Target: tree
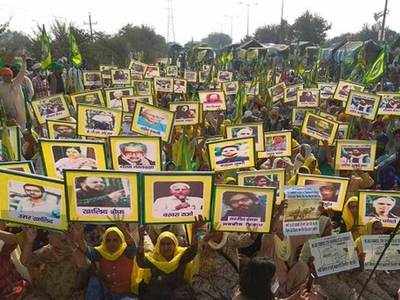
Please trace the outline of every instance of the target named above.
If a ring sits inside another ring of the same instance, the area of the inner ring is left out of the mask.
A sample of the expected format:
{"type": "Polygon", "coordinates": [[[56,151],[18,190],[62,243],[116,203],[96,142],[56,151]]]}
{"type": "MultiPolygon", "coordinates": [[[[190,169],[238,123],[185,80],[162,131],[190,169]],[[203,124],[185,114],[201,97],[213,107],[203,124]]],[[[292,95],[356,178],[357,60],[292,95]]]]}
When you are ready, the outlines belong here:
{"type": "Polygon", "coordinates": [[[282,24],[276,24],[268,25],[261,27],[257,28],[254,35],[255,39],[263,43],[285,43],[290,42],[290,41],[292,34],[292,30],[290,24],[285,20],[283,20],[282,24]]]}
{"type": "Polygon", "coordinates": [[[298,41],[307,41],[311,42],[315,44],[320,44],[325,41],[326,36],[326,32],[332,27],[325,19],[320,16],[316,14],[312,14],[307,10],[304,14],[297,18],[292,26],[294,39],[298,41]]]}
{"type": "Polygon", "coordinates": [[[223,47],[231,44],[232,42],[232,38],[228,35],[227,34],[214,32],[215,33],[210,33],[207,37],[202,39],[201,42],[206,43],[211,47],[215,49],[219,49],[223,48],[223,47]]]}

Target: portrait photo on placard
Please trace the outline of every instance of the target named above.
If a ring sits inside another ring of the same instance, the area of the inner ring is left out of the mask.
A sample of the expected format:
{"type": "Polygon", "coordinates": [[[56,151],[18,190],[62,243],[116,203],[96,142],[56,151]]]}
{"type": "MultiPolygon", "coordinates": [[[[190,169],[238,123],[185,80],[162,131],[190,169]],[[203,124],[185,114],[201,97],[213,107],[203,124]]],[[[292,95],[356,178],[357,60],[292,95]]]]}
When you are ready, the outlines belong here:
{"type": "Polygon", "coordinates": [[[122,109],[122,98],[124,97],[133,96],[133,88],[128,88],[107,89],[104,90],[106,98],[106,106],[109,108],[118,109],[122,109]]]}
{"type": "Polygon", "coordinates": [[[131,81],[131,73],[129,69],[118,69],[114,70],[111,70],[111,80],[113,85],[130,85],[131,81]]]}
{"type": "Polygon", "coordinates": [[[134,111],[136,101],[137,102],[141,102],[153,105],[153,99],[151,95],[148,95],[144,96],[132,96],[122,97],[122,110],[125,112],[129,112],[133,113],[134,111]]]}
{"type": "Polygon", "coordinates": [[[175,93],[182,94],[186,94],[187,88],[187,81],[183,79],[174,79],[173,82],[173,92],[175,93]]]}
{"type": "Polygon", "coordinates": [[[119,134],[121,127],[122,115],[122,111],[112,109],[96,107],[94,106],[78,105],[77,114],[78,121],[77,124],[77,131],[78,135],[82,136],[93,137],[106,137],[119,134]]]}
{"type": "Polygon", "coordinates": [[[252,95],[254,96],[259,94],[259,83],[257,82],[245,82],[245,91],[246,95],[252,95]]]}
{"type": "Polygon", "coordinates": [[[60,94],[56,95],[50,97],[37,99],[31,102],[32,108],[36,118],[39,124],[43,124],[46,123],[46,120],[57,120],[70,117],[70,112],[66,101],[64,95],[60,94]]]}
{"type": "Polygon", "coordinates": [[[324,100],[328,99],[332,99],[334,95],[335,90],[337,85],[337,83],[326,83],[321,82],[317,83],[318,88],[320,91],[320,99],[324,99],[324,100]]]}
{"type": "Polygon", "coordinates": [[[152,79],[156,77],[160,76],[160,74],[159,67],[154,65],[148,65],[146,69],[144,78],[147,79],[152,79]]]}
{"type": "Polygon", "coordinates": [[[291,120],[292,126],[294,126],[298,127],[302,126],[305,116],[307,112],[314,112],[314,109],[308,108],[300,108],[294,107],[292,110],[291,120]]]}
{"type": "Polygon", "coordinates": [[[133,73],[137,74],[144,75],[147,65],[139,61],[132,59],[131,60],[129,64],[129,67],[128,67],[131,71],[133,73]]]}
{"type": "Polygon", "coordinates": [[[339,123],[336,122],[309,112],[307,112],[302,125],[301,133],[308,136],[322,141],[327,141],[328,145],[332,145],[335,140],[338,127],[339,123]]]}
{"type": "Polygon", "coordinates": [[[75,110],[76,110],[78,104],[80,104],[98,106],[104,107],[105,106],[105,102],[103,97],[102,90],[94,90],[90,91],[80,93],[77,93],[70,95],[71,102],[75,110]]]}
{"type": "Polygon", "coordinates": [[[0,202],[0,220],[58,230],[66,230],[68,226],[66,214],[64,186],[62,181],[37,175],[27,174],[0,169],[0,197],[4,200],[0,202]]]}
{"type": "Polygon", "coordinates": [[[222,84],[222,88],[226,95],[233,95],[237,93],[239,88],[239,84],[238,81],[233,81],[229,82],[223,82],[222,84]]]}
{"type": "Polygon", "coordinates": [[[213,182],[213,173],[209,172],[165,172],[161,173],[143,173],[143,180],[144,202],[144,210],[143,214],[145,223],[192,223],[197,216],[202,215],[206,220],[210,220],[211,198],[213,182]]]}
{"type": "Polygon", "coordinates": [[[139,214],[139,203],[138,180],[139,174],[131,172],[130,173],[113,171],[84,171],[70,170],[65,172],[65,177],[68,205],[69,220],[73,221],[96,222],[109,222],[117,217],[124,221],[137,222],[139,214]]]}
{"type": "Polygon", "coordinates": [[[155,77],[154,80],[154,90],[157,92],[161,92],[172,93],[173,91],[174,83],[173,85],[173,80],[172,78],[162,77],[155,77]]]}
{"type": "Polygon", "coordinates": [[[286,86],[284,82],[281,82],[276,85],[272,86],[273,87],[268,88],[268,92],[271,98],[272,102],[276,102],[282,100],[284,100],[286,86]]]}
{"type": "Polygon", "coordinates": [[[257,154],[259,158],[264,158],[270,156],[280,157],[287,156],[291,156],[291,147],[292,135],[291,131],[275,131],[269,132],[264,133],[264,138],[265,150],[257,154]]]}
{"type": "Polygon", "coordinates": [[[169,107],[170,111],[176,112],[175,113],[174,125],[184,126],[185,125],[194,125],[199,123],[200,121],[200,103],[198,102],[192,102],[183,101],[179,102],[174,102],[170,103],[169,107]]]}
{"type": "Polygon", "coordinates": [[[177,66],[171,65],[170,65],[166,67],[166,76],[169,77],[178,77],[178,70],[177,66]]]}
{"type": "Polygon", "coordinates": [[[356,91],[361,92],[364,90],[364,86],[347,81],[342,81],[342,80],[337,83],[337,84],[333,98],[340,101],[345,102],[347,101],[350,91],[352,90],[356,91]]]}
{"type": "Polygon", "coordinates": [[[319,93],[320,93],[319,89],[315,88],[309,88],[307,89],[298,90],[297,93],[297,107],[317,107],[319,106],[320,98],[319,93]]]}
{"type": "Polygon", "coordinates": [[[225,99],[223,92],[215,91],[199,91],[199,97],[200,101],[203,105],[203,110],[205,111],[226,110],[226,106],[225,99]]]}
{"type": "Polygon", "coordinates": [[[49,139],[57,139],[55,140],[64,139],[77,139],[78,137],[76,129],[77,127],[76,123],[71,122],[57,121],[53,121],[49,120],[46,122],[47,128],[47,134],[49,139]]]}
{"type": "Polygon", "coordinates": [[[197,80],[197,72],[195,71],[185,70],[184,75],[184,79],[188,82],[196,82],[197,80]]]}
{"type": "Polygon", "coordinates": [[[134,137],[122,137],[116,136],[109,138],[110,150],[112,161],[112,167],[116,170],[130,170],[143,172],[146,171],[161,171],[162,160],[161,159],[161,139],[158,137],[146,137],[142,136],[134,137]]]}
{"type": "Polygon", "coordinates": [[[35,172],[32,161],[11,161],[9,162],[0,162],[0,169],[8,170],[13,171],[23,172],[28,174],[32,174],[35,173],[35,172]]]}
{"type": "Polygon", "coordinates": [[[140,134],[136,132],[132,131],[133,114],[131,113],[127,113],[123,112],[122,119],[122,121],[120,133],[121,136],[139,136],[140,134]]]}
{"type": "Polygon", "coordinates": [[[284,103],[292,102],[297,101],[297,91],[304,89],[303,84],[293,84],[295,85],[290,85],[285,87],[285,90],[284,103]]]}
{"type": "Polygon", "coordinates": [[[380,100],[380,96],[375,94],[362,92],[350,91],[346,105],[345,112],[346,114],[367,119],[368,120],[374,120],[378,109],[380,100]]]}
{"type": "Polygon", "coordinates": [[[277,189],[276,198],[276,203],[279,205],[282,199],[284,199],[285,174],[285,169],[270,169],[268,170],[263,170],[249,171],[237,172],[237,179],[238,185],[248,186],[263,187],[272,187],[277,189]]]}
{"type": "Polygon", "coordinates": [[[254,138],[243,138],[229,139],[207,143],[209,155],[211,169],[215,171],[219,171],[233,169],[243,168],[254,167],[255,163],[255,145],[254,138]]]}
{"type": "Polygon", "coordinates": [[[346,195],[349,182],[349,178],[340,177],[317,175],[309,174],[305,174],[299,173],[297,179],[297,185],[302,186],[318,186],[323,204],[324,208],[328,209],[332,209],[336,211],[342,211],[346,195]]]}
{"type": "Polygon", "coordinates": [[[174,118],[174,112],[169,111],[150,105],[144,103],[136,102],[132,125],[132,130],[141,134],[152,136],[157,136],[161,137],[163,141],[169,141],[171,132],[173,126],[174,118]]]}
{"type": "Polygon", "coordinates": [[[250,230],[254,232],[261,232],[268,233],[270,229],[272,213],[275,199],[275,188],[271,188],[265,187],[261,188],[246,186],[217,185],[215,188],[215,199],[213,217],[213,229],[219,231],[247,232],[250,230]]]}
{"type": "Polygon", "coordinates": [[[355,140],[337,140],[336,146],[335,167],[336,170],[353,170],[357,169],[367,171],[371,171],[374,169],[377,141],[355,140]]]}
{"type": "Polygon", "coordinates": [[[232,81],[233,75],[233,73],[229,71],[227,71],[221,70],[223,71],[218,71],[217,78],[217,82],[222,83],[232,81]]]}
{"type": "Polygon", "coordinates": [[[133,80],[132,83],[134,90],[135,95],[138,96],[142,96],[151,95],[151,81],[149,80],[133,80]]]}
{"type": "Polygon", "coordinates": [[[254,137],[255,141],[256,152],[257,151],[264,151],[263,125],[262,123],[251,123],[247,124],[235,125],[226,126],[226,136],[228,139],[233,138],[241,138],[254,137]]]}
{"type": "Polygon", "coordinates": [[[400,93],[377,93],[377,95],[381,96],[381,99],[378,110],[378,115],[394,115],[399,116],[400,114],[400,93]]]}
{"type": "Polygon", "coordinates": [[[59,178],[63,178],[63,169],[84,169],[88,170],[101,169],[106,169],[105,144],[101,142],[65,140],[40,140],[39,144],[41,151],[42,158],[46,175],[50,177],[59,178]]]}
{"type": "Polygon", "coordinates": [[[377,219],[381,221],[384,227],[395,227],[400,220],[400,192],[396,191],[392,191],[360,190],[359,193],[359,225],[366,225],[370,220],[377,219]]]}
{"type": "Polygon", "coordinates": [[[99,71],[82,71],[83,75],[83,83],[85,87],[92,88],[101,88],[102,86],[102,81],[101,72],[99,71]]]}

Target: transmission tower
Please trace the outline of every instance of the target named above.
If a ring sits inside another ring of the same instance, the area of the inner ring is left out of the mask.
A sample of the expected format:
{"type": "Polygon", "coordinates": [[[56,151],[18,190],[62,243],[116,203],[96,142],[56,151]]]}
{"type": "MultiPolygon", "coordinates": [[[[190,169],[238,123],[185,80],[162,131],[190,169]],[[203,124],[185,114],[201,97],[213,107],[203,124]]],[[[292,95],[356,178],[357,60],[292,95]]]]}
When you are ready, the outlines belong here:
{"type": "Polygon", "coordinates": [[[175,42],[175,37],[174,20],[174,16],[173,1],[171,0],[167,0],[167,42],[175,42]]]}

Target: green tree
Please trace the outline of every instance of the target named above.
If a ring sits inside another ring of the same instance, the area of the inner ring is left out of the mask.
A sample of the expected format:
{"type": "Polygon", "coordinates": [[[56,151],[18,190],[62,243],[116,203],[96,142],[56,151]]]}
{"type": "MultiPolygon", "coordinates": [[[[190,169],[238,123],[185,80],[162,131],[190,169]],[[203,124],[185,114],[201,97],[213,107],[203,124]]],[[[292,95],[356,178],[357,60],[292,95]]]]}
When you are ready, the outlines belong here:
{"type": "Polygon", "coordinates": [[[223,47],[231,44],[232,42],[232,38],[228,35],[227,34],[214,32],[215,33],[210,33],[207,37],[202,39],[201,42],[206,43],[211,47],[215,49],[219,49],[223,48],[223,47]]]}
{"type": "Polygon", "coordinates": [[[304,14],[297,18],[292,26],[293,32],[293,36],[295,40],[307,41],[311,42],[315,44],[320,44],[325,41],[327,32],[331,27],[327,20],[316,14],[313,14],[307,10],[304,14]]]}
{"type": "Polygon", "coordinates": [[[290,24],[285,20],[283,20],[282,24],[276,24],[268,25],[261,27],[257,28],[254,35],[254,38],[263,43],[285,43],[290,42],[292,35],[292,29],[290,24]]]}

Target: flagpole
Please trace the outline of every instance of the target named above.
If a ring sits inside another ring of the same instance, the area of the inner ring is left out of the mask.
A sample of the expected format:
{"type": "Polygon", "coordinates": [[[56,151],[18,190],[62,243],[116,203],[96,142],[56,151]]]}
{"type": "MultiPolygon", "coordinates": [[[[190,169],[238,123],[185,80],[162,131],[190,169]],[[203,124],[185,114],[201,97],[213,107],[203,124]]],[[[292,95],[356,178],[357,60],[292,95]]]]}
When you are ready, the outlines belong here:
{"type": "Polygon", "coordinates": [[[385,39],[385,32],[386,18],[387,12],[388,0],[385,0],[385,4],[384,8],[382,24],[381,31],[381,39],[384,43],[385,39]]]}

